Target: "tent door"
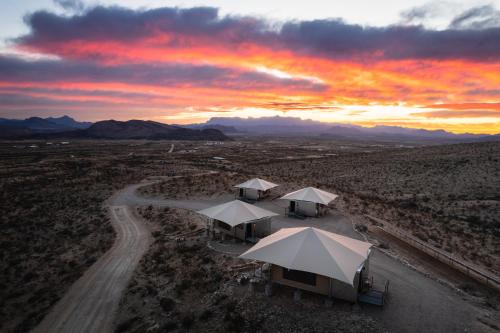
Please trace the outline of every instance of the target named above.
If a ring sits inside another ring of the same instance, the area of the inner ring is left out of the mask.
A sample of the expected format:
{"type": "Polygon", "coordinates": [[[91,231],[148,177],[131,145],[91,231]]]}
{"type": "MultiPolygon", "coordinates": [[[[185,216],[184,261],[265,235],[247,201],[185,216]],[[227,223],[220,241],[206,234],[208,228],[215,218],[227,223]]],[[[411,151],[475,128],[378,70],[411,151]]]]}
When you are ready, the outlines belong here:
{"type": "Polygon", "coordinates": [[[290,212],[295,212],[295,208],[296,204],[295,201],[290,201],[290,212]]]}
{"type": "Polygon", "coordinates": [[[364,274],[365,267],[363,267],[360,272],[359,277],[358,287],[358,291],[361,291],[363,289],[364,279],[363,272],[364,274]]]}
{"type": "Polygon", "coordinates": [[[247,223],[246,226],[246,233],[245,231],[246,238],[252,238],[253,236],[252,227],[252,223],[247,223]]]}
{"type": "Polygon", "coordinates": [[[239,190],[239,196],[242,197],[244,196],[244,190],[245,189],[241,188],[239,190]]]}

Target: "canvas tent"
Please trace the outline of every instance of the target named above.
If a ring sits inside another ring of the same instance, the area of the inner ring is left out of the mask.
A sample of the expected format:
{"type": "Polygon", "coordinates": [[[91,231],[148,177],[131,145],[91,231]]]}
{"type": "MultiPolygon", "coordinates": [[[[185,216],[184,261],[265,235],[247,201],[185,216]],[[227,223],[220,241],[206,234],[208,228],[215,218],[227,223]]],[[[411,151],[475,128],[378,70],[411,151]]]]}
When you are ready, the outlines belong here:
{"type": "Polygon", "coordinates": [[[279,199],[288,200],[290,201],[288,211],[293,214],[298,214],[308,216],[322,216],[326,211],[326,207],[339,196],[313,187],[308,187],[287,194],[279,199]]]}
{"type": "Polygon", "coordinates": [[[273,234],[260,240],[257,244],[241,255],[240,258],[262,261],[272,264],[270,277],[272,282],[331,296],[355,302],[363,280],[368,274],[368,260],[372,244],[311,227],[301,227],[299,228],[287,228],[281,229],[273,234]]]}
{"type": "Polygon", "coordinates": [[[253,200],[257,200],[265,197],[269,195],[271,189],[278,186],[278,185],[268,181],[258,178],[254,178],[242,183],[237,185],[234,187],[238,188],[238,195],[240,198],[244,198],[253,200]]]}
{"type": "Polygon", "coordinates": [[[279,214],[275,213],[238,200],[233,201],[205,209],[197,212],[209,218],[209,230],[215,231],[235,237],[244,240],[255,241],[262,237],[269,235],[271,232],[271,217],[279,214]]]}

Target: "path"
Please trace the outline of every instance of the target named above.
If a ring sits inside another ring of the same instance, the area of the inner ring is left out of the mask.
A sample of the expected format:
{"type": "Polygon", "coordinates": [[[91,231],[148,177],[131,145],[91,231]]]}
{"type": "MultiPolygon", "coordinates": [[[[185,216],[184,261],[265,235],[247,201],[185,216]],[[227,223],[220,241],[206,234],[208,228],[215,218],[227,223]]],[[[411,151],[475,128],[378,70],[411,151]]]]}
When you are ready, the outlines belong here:
{"type": "Polygon", "coordinates": [[[73,284],[64,296],[60,299],[34,331],[42,333],[51,332],[112,332],[114,316],[117,310],[122,293],[126,288],[134,270],[142,256],[148,248],[151,241],[150,232],[142,222],[132,214],[129,208],[112,203],[110,208],[111,221],[117,235],[116,239],[112,248],[86,271],[82,277],[73,284]]]}

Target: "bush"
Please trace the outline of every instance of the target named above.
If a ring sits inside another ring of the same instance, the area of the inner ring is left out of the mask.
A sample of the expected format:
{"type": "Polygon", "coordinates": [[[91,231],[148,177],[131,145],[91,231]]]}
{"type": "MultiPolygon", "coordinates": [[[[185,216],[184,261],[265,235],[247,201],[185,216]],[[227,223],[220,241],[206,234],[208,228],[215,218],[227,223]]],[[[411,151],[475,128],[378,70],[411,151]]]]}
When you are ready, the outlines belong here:
{"type": "Polygon", "coordinates": [[[184,316],[182,319],[182,326],[187,329],[191,327],[194,323],[195,322],[195,318],[193,314],[191,313],[189,313],[185,315],[184,316]]]}
{"type": "Polygon", "coordinates": [[[360,232],[367,232],[368,229],[366,225],[362,224],[356,224],[355,228],[360,232]]]}
{"type": "Polygon", "coordinates": [[[130,330],[133,327],[134,323],[138,321],[139,319],[139,317],[135,316],[137,317],[133,317],[119,324],[118,325],[115,331],[117,333],[125,332],[130,330]]]}
{"type": "Polygon", "coordinates": [[[160,305],[165,312],[169,312],[173,310],[174,309],[176,304],[175,301],[170,298],[166,297],[160,299],[160,305]]]}
{"type": "Polygon", "coordinates": [[[213,312],[209,309],[206,309],[200,314],[199,319],[203,321],[206,321],[213,316],[213,312]]]}

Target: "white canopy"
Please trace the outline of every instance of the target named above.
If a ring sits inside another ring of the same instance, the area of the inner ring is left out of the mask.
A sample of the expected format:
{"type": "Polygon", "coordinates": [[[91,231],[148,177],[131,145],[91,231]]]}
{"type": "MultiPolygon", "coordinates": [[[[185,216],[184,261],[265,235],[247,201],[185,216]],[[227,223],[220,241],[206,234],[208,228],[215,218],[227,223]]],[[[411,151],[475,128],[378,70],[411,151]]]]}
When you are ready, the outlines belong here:
{"type": "Polygon", "coordinates": [[[240,258],[256,260],[275,264],[290,269],[305,271],[333,278],[352,285],[356,272],[368,257],[372,244],[311,227],[301,227],[299,228],[284,228],[262,239],[255,245],[240,256],[240,258]]]}
{"type": "Polygon", "coordinates": [[[241,188],[247,188],[265,191],[275,187],[278,186],[278,185],[268,181],[258,178],[254,178],[242,183],[237,185],[234,187],[241,188]]]}
{"type": "Polygon", "coordinates": [[[229,202],[199,211],[197,212],[206,216],[226,223],[233,227],[240,224],[258,220],[264,218],[278,215],[278,214],[238,200],[229,202]]]}
{"type": "Polygon", "coordinates": [[[331,193],[312,187],[309,187],[289,193],[279,199],[292,200],[305,201],[318,203],[322,204],[327,205],[332,201],[338,197],[338,195],[331,193]]]}

